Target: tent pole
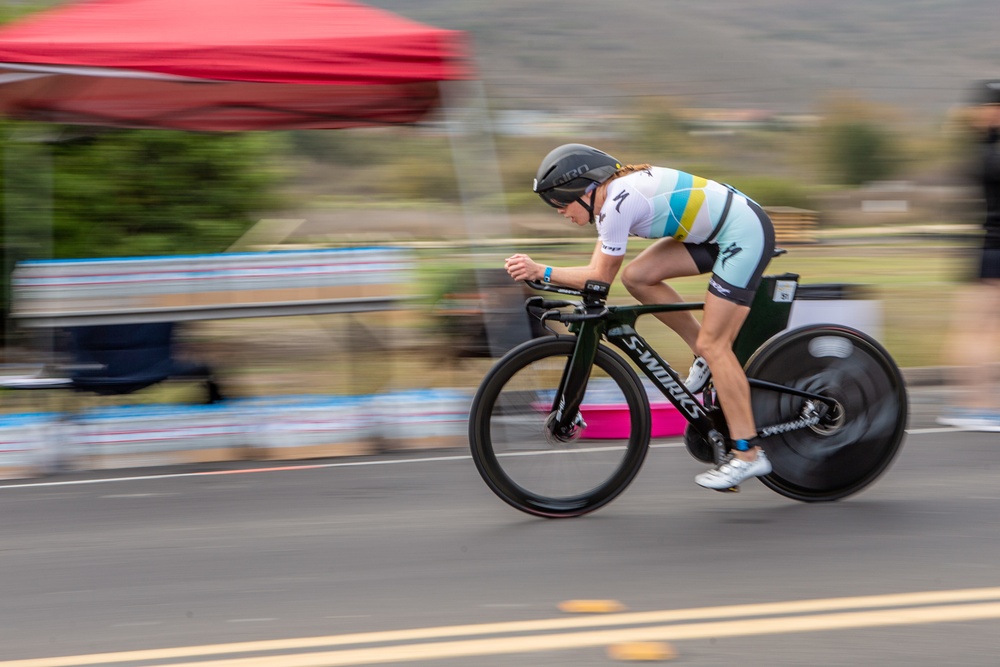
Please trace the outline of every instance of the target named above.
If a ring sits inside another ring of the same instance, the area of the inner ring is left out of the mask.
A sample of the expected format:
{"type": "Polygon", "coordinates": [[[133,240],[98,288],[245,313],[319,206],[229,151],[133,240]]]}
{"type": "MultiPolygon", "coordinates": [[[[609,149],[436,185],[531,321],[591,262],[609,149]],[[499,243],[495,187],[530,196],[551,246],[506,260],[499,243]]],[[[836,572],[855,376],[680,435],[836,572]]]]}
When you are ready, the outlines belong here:
{"type": "MultiPolygon", "coordinates": [[[[4,248],[3,269],[4,292],[3,297],[4,314],[3,337],[4,361],[9,363],[9,346],[17,331],[10,315],[13,303],[12,294],[12,274],[17,262],[26,259],[47,259],[54,256],[53,206],[54,172],[51,137],[35,128],[16,123],[5,136],[3,171],[4,204],[3,239],[4,248]]],[[[35,344],[48,362],[54,355],[54,333],[47,330],[40,330],[33,334],[35,344]]]]}
{"type": "MultiPolygon", "coordinates": [[[[504,190],[484,88],[479,79],[464,81],[443,81],[439,83],[465,222],[480,295],[496,297],[496,280],[487,279],[487,271],[495,272],[503,267],[504,258],[515,252],[511,246],[495,245],[482,243],[491,238],[512,239],[512,230],[503,195],[504,190]]],[[[481,303],[489,347],[493,356],[499,356],[515,342],[530,338],[530,328],[522,306],[523,298],[516,298],[513,303],[505,303],[503,299],[481,303]],[[505,312],[508,308],[517,312],[505,312]]],[[[520,288],[511,281],[511,292],[520,288]]]]}

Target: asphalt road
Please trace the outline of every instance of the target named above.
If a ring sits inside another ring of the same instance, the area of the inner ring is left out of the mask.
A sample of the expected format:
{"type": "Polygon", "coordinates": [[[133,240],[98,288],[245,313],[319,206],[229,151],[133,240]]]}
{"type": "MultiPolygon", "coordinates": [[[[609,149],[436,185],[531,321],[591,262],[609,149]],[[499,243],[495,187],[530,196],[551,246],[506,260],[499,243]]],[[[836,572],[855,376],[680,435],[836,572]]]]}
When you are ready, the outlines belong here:
{"type": "Polygon", "coordinates": [[[521,515],[492,496],[463,452],[323,462],[259,471],[252,465],[131,471],[0,484],[0,667],[62,667],[70,665],[198,665],[202,667],[293,667],[368,664],[443,665],[611,665],[609,647],[631,641],[667,642],[678,665],[1000,665],[1000,528],[1000,435],[953,431],[932,425],[941,392],[927,389],[913,391],[910,432],[899,460],[874,486],[851,499],[810,506],[785,499],[754,482],[738,494],[719,494],[697,488],[691,478],[703,468],[674,440],[659,441],[633,486],[610,506],[581,519],[548,521],[521,515]],[[559,608],[567,600],[615,600],[625,609],[614,613],[569,613],[559,608]]]}

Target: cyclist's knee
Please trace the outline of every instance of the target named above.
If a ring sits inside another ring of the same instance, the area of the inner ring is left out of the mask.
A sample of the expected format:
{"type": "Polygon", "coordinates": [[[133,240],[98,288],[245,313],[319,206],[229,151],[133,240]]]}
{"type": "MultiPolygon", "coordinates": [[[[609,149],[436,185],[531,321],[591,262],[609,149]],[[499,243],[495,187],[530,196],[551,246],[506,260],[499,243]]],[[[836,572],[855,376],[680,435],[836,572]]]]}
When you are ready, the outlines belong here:
{"type": "Polygon", "coordinates": [[[624,268],[621,275],[621,282],[628,292],[634,296],[639,292],[655,284],[657,284],[661,281],[651,281],[647,273],[643,271],[633,262],[624,268]]]}
{"type": "Polygon", "coordinates": [[[728,342],[719,338],[708,335],[704,329],[702,329],[696,341],[694,352],[705,359],[711,368],[713,362],[732,354],[733,354],[731,346],[728,342]]]}

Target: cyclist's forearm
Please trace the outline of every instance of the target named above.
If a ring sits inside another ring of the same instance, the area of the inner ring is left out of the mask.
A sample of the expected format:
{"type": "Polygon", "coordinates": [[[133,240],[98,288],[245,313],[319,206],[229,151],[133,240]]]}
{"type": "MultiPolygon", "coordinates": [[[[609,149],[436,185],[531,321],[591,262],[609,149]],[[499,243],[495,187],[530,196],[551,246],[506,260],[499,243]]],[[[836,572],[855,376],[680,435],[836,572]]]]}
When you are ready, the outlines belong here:
{"type": "Polygon", "coordinates": [[[607,278],[602,272],[595,271],[593,267],[551,267],[551,273],[549,282],[573,288],[582,289],[588,280],[597,280],[610,283],[614,278],[614,274],[607,278]]]}
{"type": "Polygon", "coordinates": [[[604,254],[598,245],[593,254],[589,265],[578,267],[552,267],[550,282],[576,288],[583,288],[588,280],[595,280],[611,284],[623,263],[623,257],[604,254]]]}
{"type": "Polygon", "coordinates": [[[554,283],[570,287],[583,288],[587,280],[596,280],[609,283],[613,281],[622,263],[622,257],[610,256],[596,251],[589,265],[573,267],[559,267],[537,263],[525,254],[517,253],[506,259],[505,267],[512,279],[554,283]]]}

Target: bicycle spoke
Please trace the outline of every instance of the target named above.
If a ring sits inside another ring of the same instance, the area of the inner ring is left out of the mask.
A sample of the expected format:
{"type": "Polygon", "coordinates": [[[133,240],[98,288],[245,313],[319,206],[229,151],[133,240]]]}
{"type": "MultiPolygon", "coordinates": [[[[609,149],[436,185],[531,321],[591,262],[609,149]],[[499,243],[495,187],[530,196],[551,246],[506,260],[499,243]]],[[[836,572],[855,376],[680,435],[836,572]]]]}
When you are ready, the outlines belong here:
{"type": "Polygon", "coordinates": [[[617,496],[631,481],[642,462],[649,439],[649,408],[640,383],[622,360],[603,348],[593,369],[578,415],[580,419],[568,433],[556,438],[550,428],[556,392],[574,347],[569,339],[551,339],[532,345],[499,362],[481,388],[474,402],[470,435],[473,455],[481,474],[496,494],[518,509],[543,516],[574,516],[594,510],[617,496]]]}
{"type": "Polygon", "coordinates": [[[605,441],[601,447],[592,447],[595,442],[587,433],[594,430],[590,427],[582,430],[578,438],[567,443],[559,442],[546,432],[545,423],[551,411],[555,387],[568,358],[550,357],[523,368],[507,382],[496,401],[499,418],[491,422],[490,437],[494,451],[505,473],[527,492],[557,498],[571,498],[587,493],[605,482],[621,464],[630,430],[627,415],[628,411],[625,397],[601,369],[595,367],[581,410],[586,421],[596,409],[617,410],[622,415],[620,439],[611,447],[605,441]],[[529,458],[527,454],[546,454],[529,458]]]}

